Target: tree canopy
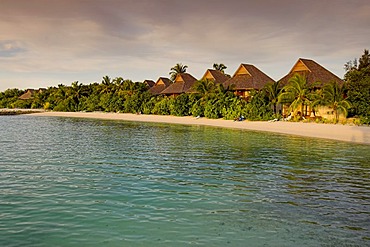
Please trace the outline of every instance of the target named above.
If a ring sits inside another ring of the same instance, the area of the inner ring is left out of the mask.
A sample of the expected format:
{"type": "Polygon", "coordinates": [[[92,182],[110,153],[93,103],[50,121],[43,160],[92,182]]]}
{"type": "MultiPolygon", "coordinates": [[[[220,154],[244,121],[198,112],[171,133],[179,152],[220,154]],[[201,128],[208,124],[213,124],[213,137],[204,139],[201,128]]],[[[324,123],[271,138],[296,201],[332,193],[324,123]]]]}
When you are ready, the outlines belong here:
{"type": "Polygon", "coordinates": [[[214,63],[213,66],[214,69],[219,71],[223,73],[224,73],[224,70],[227,69],[227,66],[223,65],[225,64],[219,63],[221,64],[214,63]]]}
{"type": "Polygon", "coordinates": [[[187,70],[188,66],[186,65],[180,64],[182,63],[178,63],[173,67],[171,68],[169,73],[170,77],[171,80],[174,81],[177,75],[181,73],[185,73],[187,70]]]}
{"type": "Polygon", "coordinates": [[[293,111],[293,116],[304,114],[304,106],[307,106],[311,104],[311,89],[308,84],[305,76],[297,73],[293,77],[289,79],[289,83],[283,88],[283,92],[279,96],[279,102],[289,102],[289,108],[292,113],[293,111]]]}
{"type": "Polygon", "coordinates": [[[370,59],[369,50],[365,49],[363,54],[358,60],[359,62],[357,63],[357,59],[350,61],[345,64],[346,73],[345,75],[345,79],[348,89],[347,94],[348,98],[348,102],[351,104],[351,108],[349,110],[349,116],[355,116],[360,117],[361,121],[364,123],[370,124],[370,59]],[[352,65],[350,67],[347,65],[352,65]]]}
{"type": "Polygon", "coordinates": [[[324,86],[322,91],[323,105],[329,106],[334,112],[335,119],[338,123],[339,115],[341,113],[342,113],[346,116],[351,105],[347,99],[346,98],[346,90],[345,85],[341,85],[337,82],[334,82],[327,84],[324,86]]]}

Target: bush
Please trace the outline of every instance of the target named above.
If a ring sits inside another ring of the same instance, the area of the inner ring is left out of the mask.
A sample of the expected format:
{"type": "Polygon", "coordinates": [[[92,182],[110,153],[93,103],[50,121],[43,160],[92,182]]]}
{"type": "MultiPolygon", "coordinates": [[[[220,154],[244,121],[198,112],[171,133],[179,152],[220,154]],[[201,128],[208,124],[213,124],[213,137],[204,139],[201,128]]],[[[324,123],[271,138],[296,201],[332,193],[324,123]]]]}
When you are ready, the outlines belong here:
{"type": "Polygon", "coordinates": [[[198,101],[193,104],[190,110],[192,116],[196,117],[199,116],[203,117],[204,115],[204,104],[205,104],[203,100],[201,99],[198,100],[198,101]]]}
{"type": "Polygon", "coordinates": [[[30,100],[23,100],[19,99],[17,100],[11,104],[12,108],[20,108],[27,109],[31,108],[32,101],[30,100]]]}
{"type": "Polygon", "coordinates": [[[146,101],[142,106],[142,113],[145,114],[151,114],[155,106],[155,105],[158,101],[159,100],[155,97],[151,97],[150,100],[146,101]]]}
{"type": "Polygon", "coordinates": [[[361,116],[360,119],[360,124],[369,125],[370,125],[370,116],[361,116]]]}
{"type": "Polygon", "coordinates": [[[232,120],[239,117],[243,115],[243,107],[244,107],[246,102],[236,97],[231,97],[233,98],[227,98],[226,101],[227,102],[224,106],[222,110],[223,119],[232,120]]]}
{"type": "Polygon", "coordinates": [[[220,100],[214,99],[207,101],[205,105],[204,112],[204,116],[208,118],[215,119],[221,118],[222,116],[222,109],[220,106],[220,100]]]}
{"type": "Polygon", "coordinates": [[[51,106],[49,102],[45,102],[44,106],[43,107],[44,110],[50,110],[51,108],[51,106]]]}
{"type": "Polygon", "coordinates": [[[152,113],[158,115],[170,115],[169,100],[167,97],[164,97],[164,98],[156,103],[153,108],[152,113]]]}
{"type": "Polygon", "coordinates": [[[246,104],[246,107],[243,108],[242,113],[247,119],[255,121],[260,120],[268,120],[273,118],[274,117],[274,113],[269,104],[269,101],[265,94],[261,91],[262,92],[254,92],[252,95],[251,101],[246,104]]]}
{"type": "Polygon", "coordinates": [[[172,101],[171,100],[170,109],[170,114],[176,116],[188,116],[190,111],[189,109],[188,102],[188,94],[182,94],[178,96],[172,101]]]}

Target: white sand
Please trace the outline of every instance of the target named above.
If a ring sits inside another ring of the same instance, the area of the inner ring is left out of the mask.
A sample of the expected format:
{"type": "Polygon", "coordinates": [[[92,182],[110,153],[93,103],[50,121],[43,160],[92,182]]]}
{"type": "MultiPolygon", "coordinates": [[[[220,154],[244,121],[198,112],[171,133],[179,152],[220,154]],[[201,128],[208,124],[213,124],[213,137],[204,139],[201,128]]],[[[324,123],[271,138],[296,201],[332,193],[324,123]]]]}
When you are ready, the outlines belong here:
{"type": "Polygon", "coordinates": [[[148,122],[165,123],[191,125],[201,125],[219,127],[250,130],[271,132],[292,135],[327,139],[366,144],[370,144],[370,127],[362,126],[341,125],[292,122],[283,122],[279,121],[275,122],[261,122],[263,121],[253,122],[249,121],[235,122],[231,120],[213,119],[186,117],[165,116],[151,115],[121,114],[123,113],[110,113],[94,112],[90,113],[74,112],[45,112],[32,114],[35,116],[71,117],[80,118],[88,118],[114,120],[118,120],[142,122],[148,122]]]}

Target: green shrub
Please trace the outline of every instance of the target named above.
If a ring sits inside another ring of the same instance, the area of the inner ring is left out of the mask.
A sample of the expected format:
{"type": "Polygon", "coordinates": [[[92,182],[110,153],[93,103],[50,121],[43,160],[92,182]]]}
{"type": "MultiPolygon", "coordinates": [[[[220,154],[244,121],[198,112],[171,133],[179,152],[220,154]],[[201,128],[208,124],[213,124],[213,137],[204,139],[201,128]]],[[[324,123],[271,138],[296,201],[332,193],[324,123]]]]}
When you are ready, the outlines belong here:
{"type": "Polygon", "coordinates": [[[165,98],[164,98],[156,103],[153,108],[152,113],[158,115],[170,115],[169,100],[166,96],[165,98]]]}
{"type": "Polygon", "coordinates": [[[361,116],[360,119],[360,124],[369,125],[370,125],[370,116],[361,116]]]}
{"type": "Polygon", "coordinates": [[[220,101],[216,99],[214,99],[206,102],[204,110],[204,115],[206,118],[217,119],[222,117],[222,109],[220,106],[220,101]]]}
{"type": "Polygon", "coordinates": [[[201,99],[199,100],[193,104],[190,110],[192,116],[196,117],[198,116],[203,117],[204,115],[204,101],[201,99]]]}
{"type": "Polygon", "coordinates": [[[190,109],[189,111],[188,100],[188,94],[182,94],[178,96],[172,101],[170,101],[170,114],[176,116],[185,116],[189,115],[190,109]]]}

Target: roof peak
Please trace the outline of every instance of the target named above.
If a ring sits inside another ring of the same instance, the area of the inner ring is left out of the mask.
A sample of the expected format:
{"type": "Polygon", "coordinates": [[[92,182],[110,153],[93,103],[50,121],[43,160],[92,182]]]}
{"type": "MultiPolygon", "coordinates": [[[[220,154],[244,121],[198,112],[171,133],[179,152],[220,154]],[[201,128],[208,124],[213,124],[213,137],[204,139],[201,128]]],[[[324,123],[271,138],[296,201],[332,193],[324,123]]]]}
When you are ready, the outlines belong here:
{"type": "Polygon", "coordinates": [[[280,81],[284,84],[285,83],[286,84],[289,78],[295,73],[302,73],[306,74],[307,82],[310,84],[317,82],[321,82],[322,85],[331,81],[336,81],[340,83],[343,83],[342,79],[341,79],[330,71],[324,67],[322,65],[311,59],[299,58],[295,64],[293,66],[289,72],[289,73],[279,80],[280,81]]]}
{"type": "Polygon", "coordinates": [[[238,67],[243,66],[251,66],[256,67],[254,65],[250,64],[243,63],[238,67]]]}

